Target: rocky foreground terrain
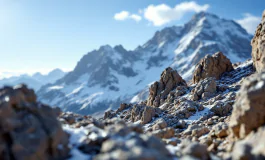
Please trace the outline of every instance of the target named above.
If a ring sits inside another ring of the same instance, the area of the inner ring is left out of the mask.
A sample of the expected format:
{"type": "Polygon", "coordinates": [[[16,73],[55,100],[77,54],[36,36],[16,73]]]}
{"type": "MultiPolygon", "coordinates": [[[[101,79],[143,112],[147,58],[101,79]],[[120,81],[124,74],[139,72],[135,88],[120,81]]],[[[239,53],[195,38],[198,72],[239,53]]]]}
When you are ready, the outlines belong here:
{"type": "Polygon", "coordinates": [[[36,101],[36,96],[33,90],[29,89],[24,85],[12,87],[4,87],[0,92],[0,159],[21,159],[25,160],[46,159],[56,160],[61,159],[93,159],[97,160],[134,159],[162,160],[173,159],[200,159],[204,160],[213,159],[231,159],[236,160],[265,159],[265,57],[265,11],[261,22],[252,41],[252,59],[242,63],[232,64],[228,58],[222,53],[218,52],[212,55],[207,55],[196,65],[191,82],[186,82],[177,71],[169,67],[162,72],[160,80],[152,84],[149,89],[149,96],[147,100],[137,104],[121,104],[116,111],[112,110],[106,111],[103,118],[97,119],[90,116],[79,115],[69,112],[61,112],[59,108],[53,108],[36,101]]]}

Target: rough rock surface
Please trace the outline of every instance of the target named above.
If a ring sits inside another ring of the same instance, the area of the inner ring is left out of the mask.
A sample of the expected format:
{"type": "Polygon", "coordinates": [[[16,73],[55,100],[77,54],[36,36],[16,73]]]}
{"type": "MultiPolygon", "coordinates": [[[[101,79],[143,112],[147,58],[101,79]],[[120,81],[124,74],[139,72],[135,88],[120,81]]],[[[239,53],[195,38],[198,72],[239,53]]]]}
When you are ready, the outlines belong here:
{"type": "Polygon", "coordinates": [[[2,89],[0,89],[0,138],[0,159],[37,159],[50,160],[65,159],[68,155],[68,136],[63,130],[59,122],[56,118],[56,112],[50,107],[37,102],[36,101],[36,96],[33,90],[28,89],[25,85],[20,85],[13,88],[9,87],[5,87],[2,89]]]}
{"type": "Polygon", "coordinates": [[[170,68],[167,68],[162,72],[161,77],[159,82],[154,82],[156,83],[152,84],[149,90],[149,96],[147,102],[147,106],[153,106],[158,107],[160,104],[160,100],[163,100],[167,98],[167,96],[171,90],[175,88],[179,85],[182,86],[182,85],[186,86],[186,82],[182,78],[176,71],[169,67],[170,68]]]}
{"type": "Polygon", "coordinates": [[[232,110],[233,108],[232,106],[233,102],[231,101],[223,102],[219,100],[217,100],[213,105],[213,107],[209,110],[211,111],[216,115],[220,116],[224,116],[229,114],[232,110]]]}
{"type": "Polygon", "coordinates": [[[231,118],[230,125],[232,131],[236,137],[244,138],[247,135],[252,131],[265,124],[265,97],[264,99],[265,91],[265,72],[260,72],[262,73],[256,74],[254,75],[245,80],[239,92],[238,93],[237,97],[232,114],[231,118]]]}
{"type": "Polygon", "coordinates": [[[265,10],[264,10],[261,23],[259,24],[257,28],[254,36],[251,43],[252,47],[252,55],[253,63],[255,68],[258,72],[262,71],[265,67],[265,10]]]}
{"type": "Polygon", "coordinates": [[[265,140],[265,126],[261,127],[261,129],[260,127],[256,133],[253,133],[248,136],[243,140],[239,141],[235,143],[235,146],[232,152],[232,158],[235,159],[253,159],[257,160],[261,159],[265,159],[265,148],[264,144],[265,140]]]}
{"type": "Polygon", "coordinates": [[[208,78],[201,80],[198,84],[192,91],[193,95],[191,96],[193,96],[193,100],[195,101],[201,99],[201,98],[206,99],[213,95],[216,91],[216,83],[214,78],[210,77],[211,78],[208,78]]]}
{"type": "Polygon", "coordinates": [[[156,109],[152,107],[140,105],[134,105],[134,106],[131,113],[131,118],[132,122],[135,122],[140,120],[141,122],[141,124],[145,124],[150,122],[155,115],[156,111],[156,109]]]}
{"type": "Polygon", "coordinates": [[[193,83],[197,83],[201,80],[208,77],[213,77],[217,79],[218,80],[224,72],[227,72],[233,70],[233,68],[232,64],[228,58],[221,52],[218,52],[213,55],[212,56],[208,55],[205,56],[196,67],[192,79],[193,83]]]}
{"type": "MultiPolygon", "coordinates": [[[[211,159],[210,158],[209,154],[207,150],[207,146],[197,143],[194,142],[190,144],[185,147],[182,152],[183,155],[188,155],[192,157],[192,158],[189,159],[193,159],[207,160],[211,159]]],[[[185,158],[186,157],[182,158],[185,159],[185,158]]]]}

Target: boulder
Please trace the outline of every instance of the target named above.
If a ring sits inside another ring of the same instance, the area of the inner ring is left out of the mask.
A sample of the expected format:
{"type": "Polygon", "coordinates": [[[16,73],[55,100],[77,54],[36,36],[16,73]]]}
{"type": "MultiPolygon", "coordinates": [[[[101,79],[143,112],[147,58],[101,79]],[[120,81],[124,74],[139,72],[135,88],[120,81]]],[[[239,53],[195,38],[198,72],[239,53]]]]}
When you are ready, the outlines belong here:
{"type": "Polygon", "coordinates": [[[252,56],[254,68],[259,72],[261,72],[265,67],[265,10],[264,10],[261,23],[259,24],[257,28],[254,36],[251,43],[252,47],[252,56]]]}
{"type": "Polygon", "coordinates": [[[208,77],[213,77],[217,79],[217,80],[221,78],[221,75],[225,72],[227,72],[233,70],[233,68],[232,64],[228,58],[221,52],[218,52],[212,55],[207,55],[196,65],[192,80],[194,82],[192,83],[197,83],[203,79],[207,78],[208,77]]]}
{"type": "Polygon", "coordinates": [[[154,136],[162,139],[163,138],[167,139],[170,138],[174,137],[175,131],[173,128],[169,127],[167,128],[165,128],[161,130],[157,130],[152,132],[152,136],[153,134],[154,136]]]}
{"type": "Polygon", "coordinates": [[[223,123],[219,123],[215,126],[213,128],[211,131],[211,135],[214,136],[219,137],[217,138],[222,138],[227,136],[228,134],[228,125],[226,123],[222,122],[223,123]]]}
{"type": "Polygon", "coordinates": [[[189,156],[194,157],[190,159],[194,159],[197,158],[195,159],[205,160],[209,160],[210,158],[209,154],[207,150],[207,146],[202,144],[196,143],[198,142],[195,142],[191,143],[185,147],[182,151],[182,155],[187,156],[189,156]]]}
{"type": "Polygon", "coordinates": [[[102,118],[106,119],[110,119],[116,117],[116,112],[113,110],[109,110],[104,113],[104,117],[102,118]]]}
{"type": "Polygon", "coordinates": [[[194,136],[198,138],[205,134],[209,133],[210,129],[205,126],[194,124],[190,125],[189,125],[187,129],[182,133],[185,135],[190,135],[194,136]]]}
{"type": "Polygon", "coordinates": [[[152,130],[157,130],[166,128],[167,126],[167,125],[166,121],[162,118],[161,118],[157,120],[156,121],[152,128],[154,129],[152,130]]]}
{"type": "Polygon", "coordinates": [[[177,117],[181,119],[186,118],[188,118],[194,114],[198,111],[200,111],[204,110],[204,107],[200,104],[196,102],[189,100],[184,100],[186,101],[182,101],[175,105],[176,111],[176,113],[175,113],[177,117]]]}
{"type": "Polygon", "coordinates": [[[0,159],[40,159],[40,157],[44,160],[67,159],[69,150],[68,147],[68,135],[63,130],[60,123],[57,119],[56,112],[50,107],[46,105],[40,103],[36,101],[36,96],[33,90],[29,89],[24,85],[20,85],[12,88],[10,87],[5,87],[0,90],[0,145],[0,159]]]}
{"type": "Polygon", "coordinates": [[[232,109],[233,109],[232,104],[233,102],[230,101],[226,102],[220,101],[222,100],[216,100],[218,101],[214,102],[213,107],[209,110],[212,112],[216,115],[221,116],[225,116],[231,113],[232,109]]]}
{"type": "Polygon", "coordinates": [[[216,86],[216,82],[214,78],[210,77],[206,78],[200,81],[192,91],[192,100],[196,101],[202,98],[205,99],[209,98],[210,97],[215,93],[217,88],[216,86]]]}
{"type": "Polygon", "coordinates": [[[108,160],[117,160],[132,159],[139,160],[144,159],[161,160],[161,159],[165,160],[169,160],[173,159],[169,152],[166,148],[164,144],[158,139],[152,136],[143,135],[131,134],[126,137],[126,140],[121,140],[113,138],[108,140],[103,143],[99,154],[94,157],[95,160],[103,160],[101,159],[108,160]]]}
{"type": "Polygon", "coordinates": [[[265,140],[265,126],[261,127],[255,133],[253,132],[247,136],[244,140],[238,141],[235,144],[232,153],[232,158],[235,159],[243,159],[241,160],[247,159],[251,159],[258,160],[265,159],[265,148],[264,144],[265,140]]]}
{"type": "Polygon", "coordinates": [[[186,83],[178,73],[178,72],[169,67],[162,72],[160,79],[160,80],[161,81],[153,83],[149,89],[149,96],[147,102],[147,106],[151,106],[158,107],[160,106],[160,100],[165,100],[170,92],[172,90],[178,86],[186,86],[186,83]]]}
{"type": "Polygon", "coordinates": [[[265,72],[260,72],[262,73],[255,74],[248,78],[244,81],[240,90],[237,96],[236,101],[233,107],[234,108],[231,117],[230,123],[229,125],[232,132],[234,136],[238,137],[243,138],[247,135],[253,130],[255,130],[259,127],[265,124],[265,97],[264,99],[265,91],[265,72]]]}
{"type": "Polygon", "coordinates": [[[140,120],[141,122],[141,124],[145,124],[150,122],[155,115],[156,114],[156,110],[160,109],[159,108],[155,108],[147,106],[141,105],[134,105],[131,112],[131,118],[132,122],[135,122],[140,120]]]}

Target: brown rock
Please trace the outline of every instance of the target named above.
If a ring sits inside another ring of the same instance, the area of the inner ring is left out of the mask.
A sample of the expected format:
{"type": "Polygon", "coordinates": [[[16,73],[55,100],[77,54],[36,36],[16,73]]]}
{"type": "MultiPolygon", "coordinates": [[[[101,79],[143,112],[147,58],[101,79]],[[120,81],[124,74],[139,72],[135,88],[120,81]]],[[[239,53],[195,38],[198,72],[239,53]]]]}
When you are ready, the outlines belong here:
{"type": "Polygon", "coordinates": [[[201,160],[209,160],[210,158],[209,154],[207,150],[207,146],[205,145],[200,144],[195,142],[194,142],[190,144],[185,147],[182,152],[183,155],[187,155],[191,156],[195,158],[197,158],[201,160]]]}
{"type": "Polygon", "coordinates": [[[252,54],[253,64],[255,68],[258,72],[261,72],[265,67],[265,11],[264,9],[262,20],[260,24],[259,24],[257,28],[254,36],[251,43],[252,47],[252,54]]]}
{"type": "Polygon", "coordinates": [[[182,78],[176,71],[169,67],[162,72],[160,79],[160,80],[161,81],[153,83],[149,89],[149,95],[147,103],[147,106],[152,106],[159,107],[160,105],[160,100],[163,100],[167,98],[167,96],[171,90],[180,85],[180,86],[182,85],[186,86],[186,82],[182,78]]]}
{"type": "Polygon", "coordinates": [[[245,160],[246,159],[255,159],[259,160],[261,159],[265,159],[265,148],[264,144],[265,140],[265,126],[261,127],[260,127],[257,132],[253,132],[247,136],[244,140],[238,141],[235,144],[232,153],[232,158],[235,159],[245,160]]]}
{"type": "Polygon", "coordinates": [[[229,114],[232,110],[233,108],[231,104],[231,102],[224,102],[217,100],[219,101],[216,101],[213,105],[213,107],[209,110],[212,112],[216,115],[221,116],[225,116],[229,114]]]}
{"type": "Polygon", "coordinates": [[[44,160],[65,159],[68,155],[68,135],[63,131],[59,121],[57,120],[57,116],[55,111],[50,107],[46,105],[36,102],[36,96],[33,90],[28,89],[25,85],[20,85],[13,88],[7,87],[0,89],[0,144],[0,159],[39,159],[40,157],[44,160]]]}
{"type": "Polygon", "coordinates": [[[145,107],[145,110],[144,108],[143,114],[141,120],[141,124],[145,124],[149,123],[152,119],[153,116],[154,118],[155,114],[155,109],[151,107],[145,107]]]}
{"type": "Polygon", "coordinates": [[[166,121],[162,118],[160,119],[158,119],[155,123],[155,124],[152,128],[154,129],[152,130],[157,130],[166,128],[167,126],[167,125],[166,121]]]}
{"type": "Polygon", "coordinates": [[[228,58],[221,52],[218,52],[213,55],[206,55],[197,65],[194,72],[192,81],[194,82],[192,83],[197,83],[201,80],[208,77],[213,77],[217,79],[218,80],[224,72],[227,72],[233,70],[233,68],[232,64],[228,58]]]}
{"type": "Polygon", "coordinates": [[[253,75],[245,80],[237,96],[236,101],[233,107],[234,108],[231,117],[230,123],[229,125],[232,132],[236,137],[244,138],[247,135],[252,131],[265,124],[265,97],[264,99],[265,91],[265,72],[261,72],[261,73],[253,75]]]}
{"type": "Polygon", "coordinates": [[[110,111],[106,111],[104,114],[104,119],[110,119],[116,117],[116,112],[112,110],[108,110],[110,111]]]}
{"type": "Polygon", "coordinates": [[[121,104],[120,105],[120,106],[116,112],[120,112],[124,110],[128,107],[128,104],[124,103],[123,103],[121,104]]]}
{"type": "Polygon", "coordinates": [[[144,135],[129,135],[124,142],[118,139],[110,139],[106,141],[103,143],[99,154],[94,157],[95,160],[122,160],[129,159],[140,160],[144,159],[149,160],[169,160],[173,159],[169,152],[166,148],[164,144],[158,139],[156,137],[144,135]]]}
{"type": "Polygon", "coordinates": [[[206,78],[200,81],[192,91],[192,100],[194,100],[195,101],[200,99],[201,98],[206,99],[212,96],[216,91],[216,87],[217,89],[215,79],[211,77],[207,77],[209,78],[206,78]]]}
{"type": "Polygon", "coordinates": [[[152,135],[159,138],[163,138],[167,139],[168,138],[172,138],[174,136],[175,132],[175,130],[173,128],[169,127],[167,128],[165,128],[161,130],[157,130],[153,132],[152,131],[152,135]]]}
{"type": "Polygon", "coordinates": [[[211,131],[213,135],[219,138],[222,138],[227,136],[228,134],[228,125],[227,124],[223,122],[224,123],[220,123],[213,127],[212,131],[211,131]]]}
{"type": "Polygon", "coordinates": [[[155,115],[156,113],[156,109],[160,109],[159,108],[155,108],[147,106],[141,105],[134,105],[131,112],[131,118],[132,122],[135,122],[141,120],[141,124],[145,124],[150,122],[155,115]]]}

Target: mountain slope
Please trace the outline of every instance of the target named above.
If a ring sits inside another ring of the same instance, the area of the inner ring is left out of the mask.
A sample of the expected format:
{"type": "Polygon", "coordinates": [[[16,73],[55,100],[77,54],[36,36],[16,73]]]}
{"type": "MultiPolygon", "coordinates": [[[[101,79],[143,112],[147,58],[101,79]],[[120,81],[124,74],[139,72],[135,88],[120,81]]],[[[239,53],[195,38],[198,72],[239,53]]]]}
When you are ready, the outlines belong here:
{"type": "Polygon", "coordinates": [[[0,80],[0,86],[2,87],[6,85],[11,86],[17,85],[22,83],[27,84],[31,89],[32,87],[35,91],[39,89],[40,89],[41,86],[49,83],[53,83],[57,80],[63,77],[66,73],[59,69],[54,69],[46,75],[44,75],[40,73],[36,73],[31,76],[31,75],[24,74],[19,76],[13,76],[8,78],[4,78],[0,80]]]}
{"type": "Polygon", "coordinates": [[[132,51],[128,51],[120,45],[113,48],[107,45],[101,47],[97,50],[90,52],[81,58],[74,70],[55,83],[44,86],[37,93],[41,101],[49,104],[58,106],[67,111],[72,111],[83,114],[91,114],[97,112],[101,112],[108,108],[117,108],[120,102],[128,102],[126,101],[136,102],[146,98],[147,88],[150,83],[159,79],[159,75],[166,67],[170,66],[178,71],[184,79],[189,80],[195,67],[199,60],[207,54],[212,54],[218,51],[223,52],[232,62],[243,61],[250,57],[251,50],[250,41],[252,36],[247,33],[242,27],[233,21],[222,19],[212,14],[202,12],[195,15],[188,23],[183,26],[178,26],[168,27],[160,31],[157,31],[153,37],[143,45],[132,51]]]}

